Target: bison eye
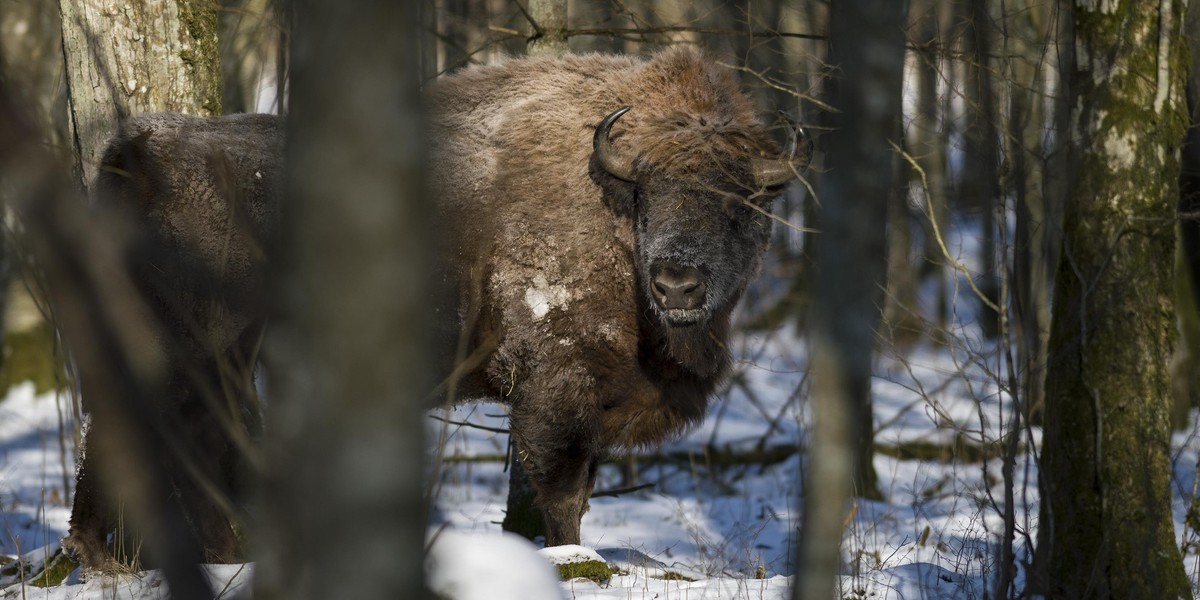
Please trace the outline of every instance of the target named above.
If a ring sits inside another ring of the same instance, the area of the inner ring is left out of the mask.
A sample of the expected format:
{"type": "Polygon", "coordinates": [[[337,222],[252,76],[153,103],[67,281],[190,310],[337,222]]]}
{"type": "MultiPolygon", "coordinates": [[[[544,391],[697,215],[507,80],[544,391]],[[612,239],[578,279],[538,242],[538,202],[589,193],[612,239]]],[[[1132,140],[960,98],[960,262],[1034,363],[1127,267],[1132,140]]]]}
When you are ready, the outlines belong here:
{"type": "Polygon", "coordinates": [[[738,218],[743,218],[750,215],[754,212],[753,209],[745,199],[736,197],[731,197],[726,200],[726,208],[731,215],[738,218]]]}

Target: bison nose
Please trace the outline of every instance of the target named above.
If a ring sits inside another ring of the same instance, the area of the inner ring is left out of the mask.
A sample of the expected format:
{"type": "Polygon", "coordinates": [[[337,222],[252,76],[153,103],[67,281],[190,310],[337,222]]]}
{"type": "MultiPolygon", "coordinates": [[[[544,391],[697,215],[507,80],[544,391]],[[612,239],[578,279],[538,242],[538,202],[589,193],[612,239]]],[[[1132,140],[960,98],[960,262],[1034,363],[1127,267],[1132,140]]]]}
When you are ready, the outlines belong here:
{"type": "Polygon", "coordinates": [[[653,278],[654,297],[661,307],[667,310],[678,309],[688,310],[702,308],[706,288],[701,272],[693,267],[678,267],[668,266],[661,269],[653,278]]]}

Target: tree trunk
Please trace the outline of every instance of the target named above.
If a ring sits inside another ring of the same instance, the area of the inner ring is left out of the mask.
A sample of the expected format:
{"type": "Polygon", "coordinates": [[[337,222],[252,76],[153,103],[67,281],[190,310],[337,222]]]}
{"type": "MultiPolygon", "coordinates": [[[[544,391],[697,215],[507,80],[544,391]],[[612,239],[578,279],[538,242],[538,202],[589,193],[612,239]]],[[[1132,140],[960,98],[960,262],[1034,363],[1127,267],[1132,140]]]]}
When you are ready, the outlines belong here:
{"type": "Polygon", "coordinates": [[[567,0],[529,0],[529,16],[535,28],[535,35],[529,40],[527,52],[531,56],[563,56],[569,52],[566,33],[567,25],[567,0]]]}
{"type": "Polygon", "coordinates": [[[1191,593],[1174,535],[1170,500],[1169,413],[1171,395],[1168,363],[1175,344],[1173,265],[1179,160],[1177,153],[1187,122],[1184,97],[1187,57],[1184,46],[1182,2],[1152,0],[1076,4],[1074,10],[1077,55],[1073,95],[1078,111],[1073,122],[1076,174],[1064,223],[1064,245],[1054,293],[1041,480],[1042,499],[1037,563],[1048,597],[1191,598],[1191,593]]]}
{"type": "Polygon", "coordinates": [[[887,198],[895,187],[892,143],[899,138],[903,57],[903,4],[892,0],[839,0],[831,5],[829,62],[838,74],[828,82],[830,104],[841,112],[829,114],[832,129],[826,149],[828,171],[823,174],[821,213],[810,337],[813,380],[814,421],[808,455],[809,467],[804,487],[802,532],[794,598],[824,598],[830,595],[839,566],[845,500],[851,491],[867,497],[880,497],[872,461],[871,360],[880,316],[885,273],[887,198]]]}
{"type": "Polygon", "coordinates": [[[1200,2],[1191,2],[1188,6],[1185,32],[1192,58],[1188,79],[1189,127],[1181,154],[1180,203],[1180,250],[1177,254],[1177,284],[1178,316],[1181,338],[1174,366],[1174,381],[1175,403],[1172,419],[1174,428],[1179,429],[1187,427],[1189,410],[1200,405],[1200,2]]]}
{"type": "Polygon", "coordinates": [[[1007,151],[1009,156],[1011,188],[1015,197],[1016,222],[1013,255],[1013,302],[1017,335],[1018,365],[1023,374],[1020,390],[1026,416],[1035,418],[1042,409],[1045,373],[1045,349],[1049,334],[1051,281],[1050,240],[1057,240],[1057,234],[1049,227],[1048,204],[1043,193],[1045,189],[1042,140],[1046,126],[1044,72],[1038,67],[1045,62],[1044,50],[1049,18],[1047,7],[1043,3],[1030,2],[1013,6],[1004,55],[1011,56],[1008,77],[1010,101],[1007,151]]]}
{"type": "MultiPolygon", "coordinates": [[[[997,170],[998,122],[991,59],[993,51],[994,26],[989,14],[988,0],[971,0],[968,4],[959,6],[966,29],[963,39],[964,54],[968,57],[963,65],[965,73],[963,88],[967,119],[964,135],[964,157],[959,183],[962,202],[971,210],[979,210],[981,238],[979,246],[980,270],[978,274],[978,287],[993,301],[1000,297],[999,258],[1005,254],[1000,247],[997,223],[997,205],[1000,194],[997,170]]],[[[980,326],[989,337],[999,333],[999,316],[980,303],[980,326]]]]}
{"type": "Polygon", "coordinates": [[[222,89],[222,107],[226,113],[257,112],[270,112],[281,113],[283,83],[278,79],[280,55],[284,50],[280,34],[281,8],[278,0],[219,0],[221,5],[220,20],[220,61],[223,74],[222,89]]]}
{"type": "Polygon", "coordinates": [[[937,239],[938,232],[944,236],[948,231],[949,207],[947,201],[947,156],[946,139],[941,124],[943,96],[939,91],[939,81],[950,78],[937,49],[941,42],[943,11],[948,4],[931,0],[918,0],[913,3],[914,30],[916,37],[913,41],[918,47],[915,70],[917,93],[917,110],[912,127],[914,132],[911,152],[924,173],[923,203],[926,222],[924,276],[935,281],[935,314],[932,318],[935,335],[944,335],[950,314],[950,274],[945,256],[937,239]]]}
{"type": "Polygon", "coordinates": [[[174,111],[197,115],[219,114],[221,110],[221,73],[219,62],[216,0],[148,0],[126,3],[109,0],[60,0],[62,28],[72,127],[79,175],[85,189],[94,178],[104,146],[120,122],[128,116],[155,111],[174,111]]]}
{"type": "Polygon", "coordinates": [[[261,598],[422,598],[422,551],[426,520],[422,497],[423,422],[419,401],[432,389],[427,366],[428,248],[433,239],[422,177],[425,169],[415,5],[407,2],[347,3],[337,0],[309,0],[296,2],[288,131],[289,212],[284,231],[284,273],[279,292],[283,311],[269,342],[274,397],[264,527],[258,532],[268,551],[256,576],[261,598]]]}
{"type": "MultiPolygon", "coordinates": [[[[36,133],[45,138],[38,141],[47,146],[56,158],[65,159],[69,156],[67,147],[66,96],[64,91],[61,28],[58,6],[50,2],[25,2],[8,0],[0,2],[0,76],[12,99],[28,109],[37,124],[36,133]]],[[[33,379],[40,394],[63,385],[60,375],[61,356],[55,356],[52,329],[39,310],[24,311],[29,323],[17,330],[0,332],[0,347],[4,348],[0,361],[0,393],[7,389],[7,384],[33,379]],[[32,360],[8,360],[10,356],[38,357],[32,360]]],[[[21,273],[21,255],[10,256],[13,240],[6,239],[10,231],[0,232],[0,315],[7,315],[9,306],[37,305],[29,290],[40,287],[34,282],[35,273],[21,273]]]]}
{"type": "Polygon", "coordinates": [[[0,3],[0,76],[4,77],[11,93],[15,94],[25,105],[33,107],[38,123],[39,132],[47,136],[47,141],[52,148],[62,147],[68,138],[66,134],[66,96],[63,92],[63,60],[60,15],[56,4],[48,2],[25,2],[8,0],[0,3]]]}

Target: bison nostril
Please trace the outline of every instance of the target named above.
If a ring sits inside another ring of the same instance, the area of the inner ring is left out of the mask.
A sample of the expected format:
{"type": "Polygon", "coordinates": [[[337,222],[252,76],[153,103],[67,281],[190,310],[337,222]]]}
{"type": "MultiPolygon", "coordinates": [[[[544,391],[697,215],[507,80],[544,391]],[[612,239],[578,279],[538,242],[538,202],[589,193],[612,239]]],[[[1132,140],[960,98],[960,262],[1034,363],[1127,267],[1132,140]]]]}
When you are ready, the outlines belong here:
{"type": "Polygon", "coordinates": [[[700,271],[693,267],[664,267],[654,277],[652,282],[655,299],[663,309],[696,309],[703,306],[706,287],[700,271]]]}

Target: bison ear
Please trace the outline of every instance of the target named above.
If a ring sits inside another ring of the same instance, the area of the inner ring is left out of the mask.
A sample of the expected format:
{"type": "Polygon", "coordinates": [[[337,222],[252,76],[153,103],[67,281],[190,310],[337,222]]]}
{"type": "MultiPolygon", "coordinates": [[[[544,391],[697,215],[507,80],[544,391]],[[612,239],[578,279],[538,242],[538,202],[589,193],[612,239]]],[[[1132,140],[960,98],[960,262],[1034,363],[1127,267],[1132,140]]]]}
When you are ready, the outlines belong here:
{"type": "Polygon", "coordinates": [[[773,159],[752,159],[751,166],[756,185],[760,187],[775,187],[785,185],[794,179],[806,169],[811,160],[814,148],[812,140],[802,127],[796,127],[791,137],[787,158],[773,159]]]}
{"type": "Polygon", "coordinates": [[[600,188],[604,205],[615,214],[624,217],[632,217],[635,211],[637,194],[637,185],[633,182],[620,179],[614,176],[602,165],[597,157],[593,156],[589,163],[589,176],[600,188]]]}
{"type": "Polygon", "coordinates": [[[627,152],[623,153],[617,150],[612,144],[610,137],[610,130],[615,121],[631,109],[628,105],[614,111],[606,116],[596,128],[593,138],[593,145],[594,155],[601,166],[610,174],[622,180],[633,181],[633,155],[627,152]]]}

